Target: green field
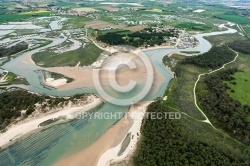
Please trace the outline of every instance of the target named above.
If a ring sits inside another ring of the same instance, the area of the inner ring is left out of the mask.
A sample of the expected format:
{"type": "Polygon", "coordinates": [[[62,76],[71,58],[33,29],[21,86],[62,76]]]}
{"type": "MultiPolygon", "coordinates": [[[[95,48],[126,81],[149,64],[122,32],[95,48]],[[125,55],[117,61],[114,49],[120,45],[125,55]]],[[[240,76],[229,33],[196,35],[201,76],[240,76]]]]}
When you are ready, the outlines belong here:
{"type": "MultiPolygon", "coordinates": [[[[250,69],[249,65],[250,61],[250,57],[249,54],[245,54],[239,53],[239,56],[235,62],[227,66],[226,68],[235,68],[240,69],[238,70],[243,72],[238,72],[233,75],[233,77],[236,79],[230,82],[236,82],[236,85],[233,84],[229,82],[226,82],[228,86],[229,86],[232,88],[226,92],[234,99],[240,101],[242,105],[247,104],[247,103],[250,104],[250,87],[249,89],[250,81],[250,69]],[[230,91],[232,90],[234,90],[234,93],[230,91]]],[[[245,41],[246,39],[238,34],[234,33],[236,34],[224,35],[216,36],[205,38],[207,39],[212,43],[216,45],[218,45],[222,43],[225,43],[225,41],[229,43],[234,41],[236,40],[240,40],[245,41]]]]}
{"type": "Polygon", "coordinates": [[[47,67],[66,66],[76,66],[80,61],[80,66],[90,65],[91,64],[96,61],[96,60],[103,51],[103,50],[100,49],[93,44],[88,44],[84,47],[85,48],[81,47],[79,49],[67,52],[61,54],[57,54],[53,53],[47,51],[34,54],[32,57],[33,60],[39,65],[47,67]]]}
{"type": "Polygon", "coordinates": [[[34,11],[24,12],[19,15],[34,15],[45,16],[50,14],[54,12],[50,11],[44,10],[40,10],[38,11],[34,11]]]}
{"type": "Polygon", "coordinates": [[[189,22],[184,23],[186,22],[182,23],[173,24],[174,27],[182,29],[186,29],[188,31],[198,31],[196,30],[201,31],[208,31],[212,29],[213,29],[213,27],[202,24],[188,23],[189,22]]]}
{"type": "Polygon", "coordinates": [[[84,26],[84,22],[89,21],[93,20],[92,19],[85,17],[80,16],[78,17],[67,17],[69,18],[68,23],[69,25],[79,28],[83,28],[84,26]]]}
{"type": "Polygon", "coordinates": [[[146,10],[146,11],[153,12],[157,12],[161,13],[162,11],[162,9],[154,8],[150,10],[146,10]]]}
{"type": "Polygon", "coordinates": [[[18,20],[19,21],[30,18],[32,16],[28,15],[23,15],[15,14],[11,14],[9,15],[0,15],[0,22],[4,22],[18,20]]]}
{"type": "Polygon", "coordinates": [[[100,32],[99,33],[103,35],[109,33],[117,33],[121,35],[125,34],[126,35],[133,33],[132,32],[128,30],[118,29],[112,29],[108,30],[103,30],[100,32]]]}
{"type": "Polygon", "coordinates": [[[243,28],[247,35],[250,35],[250,27],[243,27],[243,28]]]}
{"type": "Polygon", "coordinates": [[[30,12],[26,12],[19,14],[14,14],[0,15],[0,22],[15,21],[20,21],[30,18],[34,16],[48,16],[53,13],[55,12],[49,11],[32,11],[30,12]]]}
{"type": "Polygon", "coordinates": [[[232,90],[228,90],[228,92],[232,98],[236,99],[234,100],[238,100],[243,104],[241,105],[250,104],[250,72],[238,72],[234,74],[234,78],[235,78],[236,85],[233,84],[229,82],[226,83],[231,87],[231,89],[235,91],[233,92],[230,91],[232,90]]]}
{"type": "Polygon", "coordinates": [[[221,19],[228,21],[229,21],[239,24],[250,24],[250,19],[237,15],[233,14],[219,14],[221,15],[217,15],[214,17],[221,19]]]}

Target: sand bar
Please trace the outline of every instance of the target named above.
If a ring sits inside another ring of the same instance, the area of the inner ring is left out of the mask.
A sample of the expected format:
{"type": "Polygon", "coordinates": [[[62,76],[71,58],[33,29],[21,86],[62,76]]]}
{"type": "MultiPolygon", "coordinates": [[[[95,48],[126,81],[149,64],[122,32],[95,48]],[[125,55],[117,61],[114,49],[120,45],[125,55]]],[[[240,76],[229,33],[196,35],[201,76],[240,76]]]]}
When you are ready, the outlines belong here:
{"type": "Polygon", "coordinates": [[[132,105],[132,106],[130,110],[130,116],[133,121],[133,124],[128,133],[131,133],[130,138],[130,142],[128,146],[123,153],[119,156],[118,154],[121,148],[123,140],[126,138],[124,137],[123,139],[118,145],[108,150],[103,154],[102,155],[99,160],[97,166],[108,166],[112,163],[122,161],[126,159],[131,156],[136,149],[136,144],[140,137],[140,131],[144,115],[147,109],[147,106],[152,102],[143,102],[132,105]]]}
{"type": "MultiPolygon", "coordinates": [[[[133,115],[138,115],[139,112],[141,116],[145,112],[147,105],[152,102],[142,102],[144,103],[139,103],[132,105],[128,113],[117,123],[112,127],[105,132],[98,140],[87,148],[81,151],[61,159],[54,164],[56,166],[77,166],[82,165],[87,166],[104,165],[110,161],[110,159],[115,159],[120,149],[121,144],[124,139],[129,132],[133,134],[139,132],[141,126],[142,118],[138,118],[138,116],[130,116],[133,115]],[[114,152],[113,149],[117,149],[114,152]]],[[[135,148],[136,142],[138,136],[134,136],[134,138],[128,146],[135,148]]],[[[127,148],[124,152],[121,157],[127,156],[131,152],[131,148],[127,148]]]]}

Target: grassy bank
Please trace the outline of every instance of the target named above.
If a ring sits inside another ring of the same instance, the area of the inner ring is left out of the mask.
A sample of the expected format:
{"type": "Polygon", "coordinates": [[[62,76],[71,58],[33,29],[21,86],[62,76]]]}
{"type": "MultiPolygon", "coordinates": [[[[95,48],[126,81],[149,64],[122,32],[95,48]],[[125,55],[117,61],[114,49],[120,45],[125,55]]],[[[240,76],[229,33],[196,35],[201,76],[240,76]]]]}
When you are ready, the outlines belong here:
{"type": "Polygon", "coordinates": [[[203,120],[205,120],[203,116],[196,107],[194,103],[193,88],[194,84],[197,79],[198,75],[207,71],[208,70],[197,67],[193,65],[185,64],[187,65],[176,65],[181,61],[183,61],[185,57],[177,55],[172,55],[170,58],[166,57],[163,59],[164,63],[168,65],[174,72],[179,74],[178,75],[175,79],[174,78],[168,86],[168,88],[165,94],[168,98],[166,102],[165,103],[167,106],[175,109],[180,110],[198,119],[203,120]]]}
{"type": "Polygon", "coordinates": [[[85,48],[81,47],[78,49],[60,54],[57,54],[52,52],[46,51],[37,53],[33,55],[32,54],[32,59],[33,59],[35,63],[41,66],[47,67],[66,66],[76,66],[80,61],[80,66],[90,65],[91,64],[96,61],[96,60],[103,51],[103,50],[100,49],[93,44],[88,44],[84,47],[85,48]]]}

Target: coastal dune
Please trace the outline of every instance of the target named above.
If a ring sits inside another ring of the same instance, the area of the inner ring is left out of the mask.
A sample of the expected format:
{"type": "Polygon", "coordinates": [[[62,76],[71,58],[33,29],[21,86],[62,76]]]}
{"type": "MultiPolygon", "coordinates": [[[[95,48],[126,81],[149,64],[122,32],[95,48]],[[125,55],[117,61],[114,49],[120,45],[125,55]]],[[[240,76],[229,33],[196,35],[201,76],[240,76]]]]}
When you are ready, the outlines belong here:
{"type": "Polygon", "coordinates": [[[7,146],[12,143],[19,138],[30,133],[43,128],[38,125],[47,120],[56,118],[60,117],[64,117],[69,120],[76,114],[84,112],[94,108],[99,105],[102,101],[94,96],[88,96],[92,98],[90,103],[87,104],[83,106],[77,106],[63,109],[63,110],[43,115],[43,116],[36,118],[27,119],[22,122],[22,121],[12,125],[8,127],[7,131],[3,133],[0,134],[0,147],[5,148],[3,147],[7,146]]]}

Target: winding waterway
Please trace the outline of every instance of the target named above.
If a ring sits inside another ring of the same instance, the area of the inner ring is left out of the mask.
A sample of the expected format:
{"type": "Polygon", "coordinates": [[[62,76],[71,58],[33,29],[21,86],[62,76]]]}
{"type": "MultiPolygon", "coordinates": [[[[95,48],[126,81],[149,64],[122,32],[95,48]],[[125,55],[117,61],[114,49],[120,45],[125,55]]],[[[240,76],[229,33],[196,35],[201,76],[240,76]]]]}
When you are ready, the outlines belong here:
{"type": "MultiPolygon", "coordinates": [[[[17,165],[51,165],[60,158],[81,150],[93,143],[109,128],[115,123],[117,122],[117,119],[91,119],[87,117],[83,119],[77,119],[64,124],[55,125],[45,130],[33,134],[25,138],[22,138],[12,145],[0,152],[0,165],[16,166],[17,165]]],[[[3,65],[2,68],[9,71],[26,78],[30,85],[18,85],[18,87],[42,94],[57,96],[68,96],[81,93],[97,93],[95,89],[87,89],[85,88],[66,91],[59,91],[53,88],[49,89],[41,85],[39,75],[36,71],[44,68],[28,63],[23,63],[21,60],[27,56],[44,49],[58,45],[67,39],[64,35],[62,38],[54,39],[48,39],[53,41],[51,44],[31,51],[26,52],[9,62],[3,65]]],[[[173,52],[186,51],[198,51],[201,53],[207,52],[212,47],[210,43],[202,37],[238,32],[236,30],[228,28],[229,29],[225,31],[208,33],[195,35],[196,39],[199,41],[199,45],[193,48],[182,49],[172,48],[163,48],[145,51],[145,53],[152,61],[157,70],[166,78],[160,89],[155,93],[150,95],[143,100],[151,100],[156,98],[162,96],[169,82],[173,77],[172,73],[165,68],[162,64],[162,60],[164,56],[173,52]]],[[[127,112],[130,106],[118,106],[107,103],[105,103],[92,111],[112,113],[113,112],[122,112],[123,114],[127,112]]]]}

